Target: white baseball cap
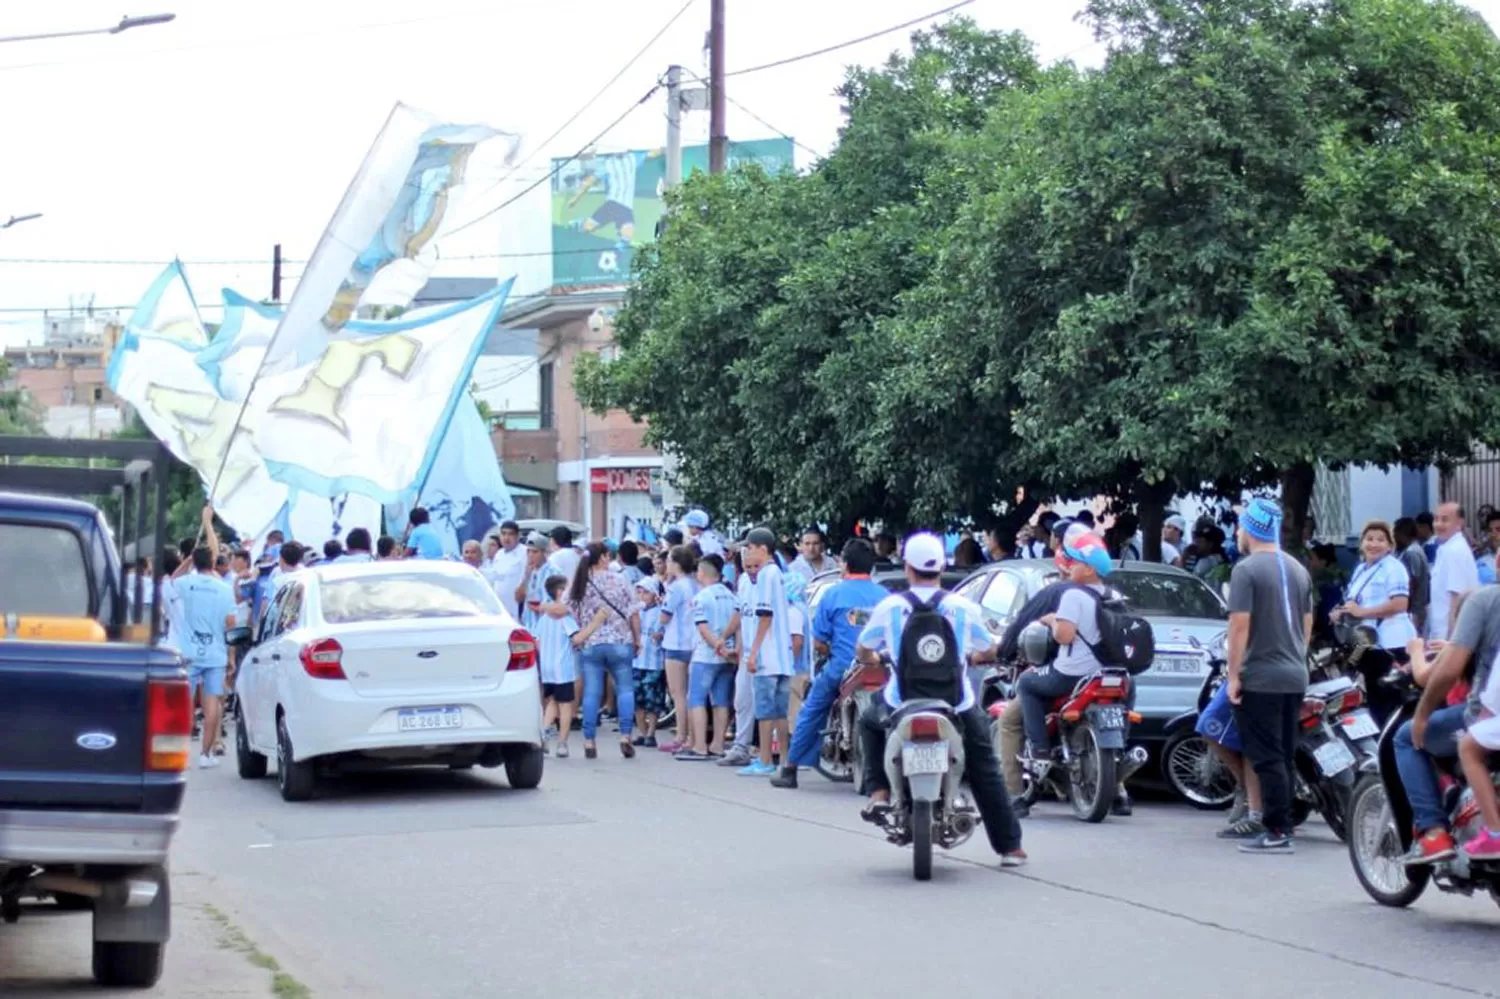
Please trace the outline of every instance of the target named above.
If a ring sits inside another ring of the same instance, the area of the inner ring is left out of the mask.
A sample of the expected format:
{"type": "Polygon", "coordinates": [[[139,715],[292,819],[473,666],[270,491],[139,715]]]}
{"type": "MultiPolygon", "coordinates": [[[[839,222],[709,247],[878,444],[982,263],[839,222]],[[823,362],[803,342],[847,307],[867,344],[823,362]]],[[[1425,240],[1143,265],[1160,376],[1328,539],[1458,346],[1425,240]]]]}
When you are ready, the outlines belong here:
{"type": "Polygon", "coordinates": [[[905,564],[923,573],[938,573],[945,567],[947,559],[944,542],[933,533],[923,532],[908,537],[903,548],[903,559],[905,564]]]}
{"type": "Polygon", "coordinates": [[[662,587],[660,581],[654,576],[642,576],[635,584],[636,588],[641,589],[658,596],[662,594],[662,587]]]}

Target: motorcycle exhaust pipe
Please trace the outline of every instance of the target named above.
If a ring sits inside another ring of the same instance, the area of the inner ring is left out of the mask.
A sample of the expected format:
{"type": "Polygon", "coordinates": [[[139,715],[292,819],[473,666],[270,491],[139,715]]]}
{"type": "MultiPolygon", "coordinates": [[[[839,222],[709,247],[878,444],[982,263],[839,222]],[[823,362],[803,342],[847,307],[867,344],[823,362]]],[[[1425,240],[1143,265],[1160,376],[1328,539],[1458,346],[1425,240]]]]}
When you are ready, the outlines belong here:
{"type": "Polygon", "coordinates": [[[1145,748],[1140,746],[1133,746],[1124,755],[1122,773],[1120,778],[1122,782],[1130,777],[1148,762],[1149,754],[1145,748]]]}

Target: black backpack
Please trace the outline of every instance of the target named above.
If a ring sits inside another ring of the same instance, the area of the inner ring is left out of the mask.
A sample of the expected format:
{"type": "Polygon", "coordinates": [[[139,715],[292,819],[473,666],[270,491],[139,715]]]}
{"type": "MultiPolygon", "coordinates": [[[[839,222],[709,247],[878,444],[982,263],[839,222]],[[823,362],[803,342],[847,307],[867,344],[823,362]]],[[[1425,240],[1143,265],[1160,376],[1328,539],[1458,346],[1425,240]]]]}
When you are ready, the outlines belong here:
{"type": "Polygon", "coordinates": [[[1102,665],[1124,668],[1133,676],[1148,669],[1154,660],[1154,632],[1144,618],[1129,613],[1124,600],[1108,599],[1090,587],[1080,586],[1076,588],[1095,598],[1100,639],[1097,645],[1090,644],[1080,636],[1078,640],[1085,642],[1102,665]]]}
{"type": "Polygon", "coordinates": [[[904,626],[896,667],[899,689],[903,700],[936,699],[957,706],[963,699],[963,664],[957,637],[949,620],[941,614],[939,607],[947,594],[941,590],[927,603],[908,591],[902,595],[912,608],[904,626]]]}

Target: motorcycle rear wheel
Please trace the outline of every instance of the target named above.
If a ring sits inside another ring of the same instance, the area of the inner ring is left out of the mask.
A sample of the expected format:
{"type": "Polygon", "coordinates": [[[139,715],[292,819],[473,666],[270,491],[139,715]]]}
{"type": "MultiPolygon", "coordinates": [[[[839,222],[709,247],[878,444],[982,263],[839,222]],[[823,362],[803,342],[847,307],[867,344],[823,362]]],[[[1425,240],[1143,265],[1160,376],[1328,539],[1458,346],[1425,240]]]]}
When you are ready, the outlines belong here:
{"type": "Polygon", "coordinates": [[[1237,783],[1231,771],[1213,753],[1206,739],[1194,731],[1173,735],[1161,752],[1161,766],[1163,778],[1175,793],[1195,808],[1203,810],[1224,810],[1232,805],[1236,796],[1237,783]]]}
{"type": "Polygon", "coordinates": [[[933,858],[933,803],[929,801],[911,801],[911,825],[913,852],[913,870],[914,878],[919,881],[927,881],[931,879],[933,858]]]}
{"type": "Polygon", "coordinates": [[[1117,786],[1117,759],[1114,751],[1101,750],[1097,734],[1089,724],[1079,726],[1072,735],[1074,762],[1070,769],[1069,800],[1076,817],[1085,822],[1099,823],[1109,814],[1117,786]]]}
{"type": "Polygon", "coordinates": [[[1364,890],[1380,905],[1399,908],[1409,906],[1424,892],[1432,876],[1432,868],[1425,865],[1405,865],[1398,861],[1402,853],[1401,840],[1389,804],[1386,789],[1377,774],[1362,777],[1351,798],[1348,815],[1348,849],[1354,872],[1364,890]]]}
{"type": "MultiPolygon", "coordinates": [[[[838,744],[845,736],[841,729],[841,705],[836,703],[830,707],[826,723],[826,729],[820,740],[819,755],[814,765],[816,771],[830,781],[844,783],[853,782],[856,778],[852,755],[846,759],[840,759],[838,744]]],[[[858,737],[856,732],[850,739],[851,747],[858,737]]]]}

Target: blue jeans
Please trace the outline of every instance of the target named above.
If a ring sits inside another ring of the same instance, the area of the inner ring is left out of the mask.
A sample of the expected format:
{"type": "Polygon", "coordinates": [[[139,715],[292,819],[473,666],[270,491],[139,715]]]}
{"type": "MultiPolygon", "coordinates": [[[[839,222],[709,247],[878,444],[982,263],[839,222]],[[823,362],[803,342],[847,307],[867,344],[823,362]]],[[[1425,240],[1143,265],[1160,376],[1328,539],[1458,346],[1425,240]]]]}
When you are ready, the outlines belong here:
{"type": "Polygon", "coordinates": [[[813,766],[818,762],[821,738],[830,708],[837,699],[840,686],[848,668],[837,669],[830,663],[815,678],[801,707],[796,728],[791,739],[786,763],[791,766],[813,766]]]}
{"type": "Polygon", "coordinates": [[[1399,728],[1394,738],[1394,750],[1399,774],[1413,812],[1414,825],[1419,832],[1435,828],[1447,828],[1447,819],[1442,810],[1436,774],[1430,757],[1450,758],[1457,755],[1457,739],[1464,729],[1465,706],[1461,704],[1434,711],[1430,716],[1425,736],[1425,748],[1418,750],[1411,741],[1412,721],[1407,721],[1399,728]]]}
{"type": "Polygon", "coordinates": [[[583,697],[583,735],[587,742],[595,739],[604,691],[606,673],[613,676],[616,693],[616,705],[622,738],[632,734],[635,709],[634,699],[633,650],[629,644],[612,643],[587,646],[582,650],[581,661],[584,682],[583,697]]]}

